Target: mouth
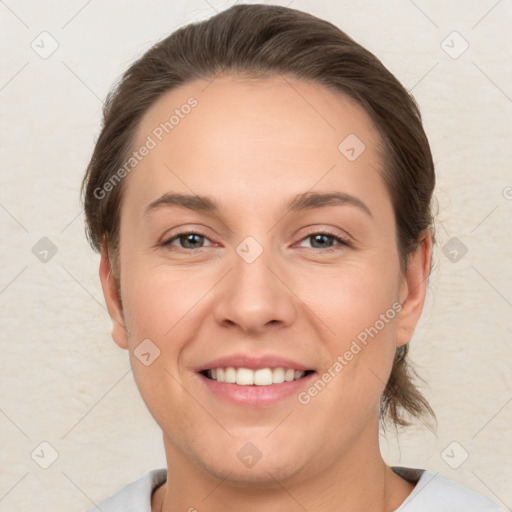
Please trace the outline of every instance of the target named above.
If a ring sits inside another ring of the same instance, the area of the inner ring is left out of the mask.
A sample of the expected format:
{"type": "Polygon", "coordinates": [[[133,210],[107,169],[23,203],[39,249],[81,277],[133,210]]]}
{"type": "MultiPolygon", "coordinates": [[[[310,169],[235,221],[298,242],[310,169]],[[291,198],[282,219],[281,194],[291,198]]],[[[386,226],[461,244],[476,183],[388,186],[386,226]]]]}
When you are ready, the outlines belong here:
{"type": "Polygon", "coordinates": [[[281,403],[285,400],[293,400],[301,390],[307,387],[318,372],[303,363],[277,354],[250,354],[241,352],[224,356],[210,361],[195,369],[196,374],[199,378],[199,388],[206,392],[205,397],[217,399],[239,406],[254,408],[271,408],[281,403]]]}
{"type": "Polygon", "coordinates": [[[207,369],[200,372],[205,378],[222,383],[235,384],[239,386],[267,386],[300,380],[314,372],[314,370],[302,370],[290,368],[278,367],[273,368],[271,367],[253,369],[241,367],[216,367],[218,368],[207,369]]]}

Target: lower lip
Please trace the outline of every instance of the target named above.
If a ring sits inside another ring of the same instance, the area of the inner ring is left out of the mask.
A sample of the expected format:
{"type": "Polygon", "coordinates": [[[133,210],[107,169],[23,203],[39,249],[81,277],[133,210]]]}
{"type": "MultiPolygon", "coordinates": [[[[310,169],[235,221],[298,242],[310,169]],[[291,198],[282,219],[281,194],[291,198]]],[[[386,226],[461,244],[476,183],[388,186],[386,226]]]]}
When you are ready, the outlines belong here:
{"type": "Polygon", "coordinates": [[[314,372],[300,379],[288,382],[261,386],[255,385],[240,385],[229,383],[223,383],[208,378],[201,374],[197,374],[201,380],[212,393],[226,400],[239,405],[254,407],[260,407],[271,406],[294,395],[296,396],[302,389],[308,386],[315,373],[314,372]]]}

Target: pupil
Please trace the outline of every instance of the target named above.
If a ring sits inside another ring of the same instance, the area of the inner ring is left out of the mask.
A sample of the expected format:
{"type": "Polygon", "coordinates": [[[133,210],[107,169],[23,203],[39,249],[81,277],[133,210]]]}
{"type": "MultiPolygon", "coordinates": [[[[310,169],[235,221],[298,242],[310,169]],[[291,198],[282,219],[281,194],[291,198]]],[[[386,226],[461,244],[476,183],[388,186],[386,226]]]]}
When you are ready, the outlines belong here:
{"type": "Polygon", "coordinates": [[[327,245],[330,237],[330,235],[320,234],[317,235],[314,235],[313,238],[314,242],[313,245],[314,247],[317,242],[320,242],[320,247],[326,246],[325,245],[327,242],[327,245]],[[323,243],[324,245],[321,244],[323,243]]]}
{"type": "Polygon", "coordinates": [[[184,235],[181,240],[184,246],[187,247],[191,248],[195,248],[194,245],[195,243],[201,245],[200,243],[200,239],[201,235],[195,234],[191,234],[187,235],[184,235]]]}

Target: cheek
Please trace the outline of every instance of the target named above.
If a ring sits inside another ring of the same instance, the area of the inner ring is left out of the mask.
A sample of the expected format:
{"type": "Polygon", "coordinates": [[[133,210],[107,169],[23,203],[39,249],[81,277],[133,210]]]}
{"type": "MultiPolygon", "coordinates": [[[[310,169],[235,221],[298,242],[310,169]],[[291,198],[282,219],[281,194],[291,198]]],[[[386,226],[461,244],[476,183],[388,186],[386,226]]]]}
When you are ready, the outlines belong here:
{"type": "Polygon", "coordinates": [[[329,328],[330,333],[342,343],[357,336],[361,332],[377,323],[381,331],[381,315],[386,315],[386,331],[392,330],[393,325],[392,321],[396,315],[393,306],[398,296],[398,262],[395,266],[392,258],[382,264],[369,258],[365,261],[354,257],[351,262],[348,258],[345,263],[337,269],[326,272],[312,271],[308,273],[302,271],[300,280],[297,285],[301,299],[308,305],[329,328]]]}
{"type": "Polygon", "coordinates": [[[126,322],[133,342],[138,338],[145,337],[165,340],[173,336],[175,331],[179,329],[181,320],[190,313],[208,289],[207,283],[192,272],[173,270],[162,265],[151,266],[141,261],[127,260],[121,270],[123,307],[126,322]]]}
{"type": "Polygon", "coordinates": [[[124,281],[122,292],[125,322],[128,332],[128,340],[131,367],[138,390],[148,409],[157,423],[176,433],[183,428],[183,418],[187,417],[190,403],[180,383],[181,379],[180,366],[181,354],[189,338],[190,323],[187,315],[200,298],[200,290],[183,294],[184,278],[179,279],[176,272],[164,272],[162,267],[151,267],[127,258],[121,274],[124,281]],[[181,415],[172,414],[178,407],[181,415]]]}
{"type": "MultiPolygon", "coordinates": [[[[324,407],[328,407],[333,401],[340,405],[339,412],[340,417],[348,411],[354,411],[366,408],[368,413],[373,414],[374,408],[378,403],[390,373],[394,356],[397,324],[397,314],[400,307],[397,301],[399,268],[397,262],[391,258],[386,262],[354,260],[330,275],[320,276],[320,274],[305,276],[301,286],[301,296],[320,320],[317,325],[326,332],[325,345],[328,355],[320,377],[329,382],[319,403],[325,400],[324,407]],[[326,325],[328,330],[323,329],[322,325],[326,325]]],[[[318,389],[323,389],[321,383],[318,389]]]]}

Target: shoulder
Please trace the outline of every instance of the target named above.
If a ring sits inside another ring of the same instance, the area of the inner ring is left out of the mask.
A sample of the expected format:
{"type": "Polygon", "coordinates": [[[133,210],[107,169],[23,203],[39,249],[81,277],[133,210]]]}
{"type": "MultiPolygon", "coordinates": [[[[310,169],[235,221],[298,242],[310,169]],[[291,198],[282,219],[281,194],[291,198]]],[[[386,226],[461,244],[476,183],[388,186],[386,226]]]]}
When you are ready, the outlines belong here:
{"type": "Polygon", "coordinates": [[[157,469],[149,472],[145,475],[137,480],[127,485],[115,494],[92,507],[86,512],[97,512],[98,509],[104,512],[151,512],[151,497],[153,490],[166,480],[167,474],[166,469],[157,469]]]}
{"type": "MultiPolygon", "coordinates": [[[[470,510],[472,512],[504,512],[496,505],[483,496],[453,481],[427,470],[417,470],[420,475],[415,488],[405,501],[395,512],[466,512],[470,510]]],[[[407,468],[395,468],[398,469],[397,473],[402,474],[400,470],[407,470],[407,468]]]]}

